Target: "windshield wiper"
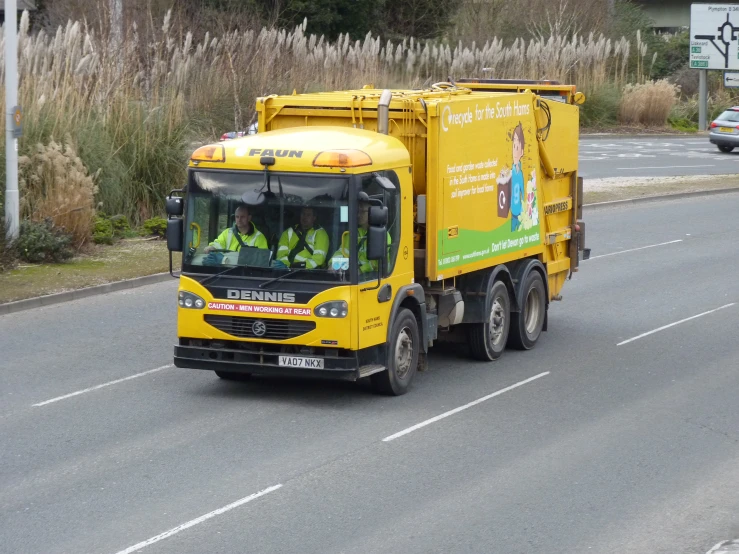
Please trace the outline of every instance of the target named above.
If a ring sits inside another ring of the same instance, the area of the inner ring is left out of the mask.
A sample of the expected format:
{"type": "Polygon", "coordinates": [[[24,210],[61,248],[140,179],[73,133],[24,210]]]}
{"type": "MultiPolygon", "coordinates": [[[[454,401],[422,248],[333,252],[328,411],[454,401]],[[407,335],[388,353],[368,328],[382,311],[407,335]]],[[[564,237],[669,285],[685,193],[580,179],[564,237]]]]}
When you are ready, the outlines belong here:
{"type": "Polygon", "coordinates": [[[207,277],[202,281],[199,284],[204,286],[204,284],[216,278],[217,277],[225,275],[236,269],[242,268],[248,266],[242,265],[237,265],[228,268],[220,272],[211,275],[207,277]]]}
{"type": "Polygon", "coordinates": [[[274,278],[260,284],[259,287],[261,288],[265,287],[270,284],[276,282],[285,278],[291,275],[311,270],[311,268],[297,268],[277,277],[274,278]]]}

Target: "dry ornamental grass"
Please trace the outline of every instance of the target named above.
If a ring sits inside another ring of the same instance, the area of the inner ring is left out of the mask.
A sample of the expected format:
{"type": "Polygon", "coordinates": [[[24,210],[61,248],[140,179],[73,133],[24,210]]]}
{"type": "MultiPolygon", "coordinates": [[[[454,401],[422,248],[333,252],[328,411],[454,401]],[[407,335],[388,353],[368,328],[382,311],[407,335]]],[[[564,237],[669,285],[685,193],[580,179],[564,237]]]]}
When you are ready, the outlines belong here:
{"type": "Polygon", "coordinates": [[[39,144],[31,157],[23,156],[19,158],[21,203],[21,218],[39,222],[49,218],[53,221],[54,225],[72,236],[76,247],[81,247],[91,236],[92,223],[95,212],[95,187],[93,177],[89,175],[69,141],[63,146],[54,142],[46,146],[39,144]]]}
{"type": "Polygon", "coordinates": [[[625,124],[658,125],[663,125],[676,102],[679,94],[679,87],[663,79],[657,81],[625,86],[621,102],[619,116],[621,122],[625,124]]]}

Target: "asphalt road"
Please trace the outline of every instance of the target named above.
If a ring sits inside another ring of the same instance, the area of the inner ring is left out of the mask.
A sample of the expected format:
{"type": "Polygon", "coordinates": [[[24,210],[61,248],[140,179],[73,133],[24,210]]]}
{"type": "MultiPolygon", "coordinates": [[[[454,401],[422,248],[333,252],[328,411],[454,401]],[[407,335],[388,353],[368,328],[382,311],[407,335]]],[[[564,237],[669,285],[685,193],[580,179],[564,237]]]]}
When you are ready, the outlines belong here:
{"type": "Polygon", "coordinates": [[[707,136],[684,137],[609,137],[589,138],[585,135],[580,137],[579,152],[579,175],[586,178],[672,176],[679,175],[718,175],[739,173],[739,149],[727,154],[719,151],[715,145],[709,143],[707,136]]]}
{"type": "Polygon", "coordinates": [[[592,254],[550,309],[549,330],[531,352],[509,351],[496,363],[470,362],[450,348],[435,350],[412,391],[399,399],[373,396],[366,385],[271,379],[242,383],[221,382],[212,373],[170,368],[175,325],[175,282],[170,282],[0,317],[0,552],[15,553],[353,553],[704,553],[719,541],[739,537],[739,379],[738,196],[722,195],[585,211],[592,254]],[[431,419],[464,406],[447,417],[431,419]]]}

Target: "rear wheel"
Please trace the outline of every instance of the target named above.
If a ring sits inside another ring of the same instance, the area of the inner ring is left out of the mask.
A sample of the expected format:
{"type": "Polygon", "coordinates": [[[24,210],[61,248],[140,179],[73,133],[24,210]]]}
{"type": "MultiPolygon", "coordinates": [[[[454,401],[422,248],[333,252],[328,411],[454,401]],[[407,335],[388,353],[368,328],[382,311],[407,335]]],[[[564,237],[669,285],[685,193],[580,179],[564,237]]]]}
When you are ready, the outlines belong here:
{"type": "Polygon", "coordinates": [[[252,375],[249,373],[240,373],[220,371],[215,371],[216,375],[221,379],[225,380],[242,381],[246,381],[250,379],[252,375]]]}
{"type": "Polygon", "coordinates": [[[512,313],[511,322],[511,330],[509,342],[512,347],[523,350],[532,349],[542,332],[546,309],[546,291],[541,274],[537,271],[531,271],[524,282],[522,289],[522,302],[521,311],[517,313],[512,313]]]}
{"type": "Polygon", "coordinates": [[[468,335],[472,358],[483,361],[492,361],[500,357],[504,352],[510,328],[510,299],[507,287],[502,281],[495,281],[489,293],[487,318],[486,322],[470,324],[468,328],[468,335]]]}
{"type": "Polygon", "coordinates": [[[397,396],[404,394],[408,391],[417,370],[420,347],[420,337],[417,322],[412,312],[407,309],[401,309],[394,321],[388,340],[388,352],[386,370],[370,376],[371,383],[375,392],[388,395],[397,396]]]}
{"type": "Polygon", "coordinates": [[[728,153],[732,152],[734,150],[734,146],[718,145],[718,148],[721,152],[728,153]]]}

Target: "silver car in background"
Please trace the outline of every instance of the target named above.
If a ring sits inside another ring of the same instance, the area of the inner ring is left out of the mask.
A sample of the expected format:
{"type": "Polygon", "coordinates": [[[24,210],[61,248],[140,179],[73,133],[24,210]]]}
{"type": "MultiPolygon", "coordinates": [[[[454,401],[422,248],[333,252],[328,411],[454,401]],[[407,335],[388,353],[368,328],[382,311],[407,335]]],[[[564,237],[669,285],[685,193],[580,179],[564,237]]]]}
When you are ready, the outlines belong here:
{"type": "Polygon", "coordinates": [[[709,139],[711,143],[716,144],[719,150],[726,153],[733,151],[735,147],[739,146],[739,105],[726,110],[715,119],[710,125],[709,139]]]}

